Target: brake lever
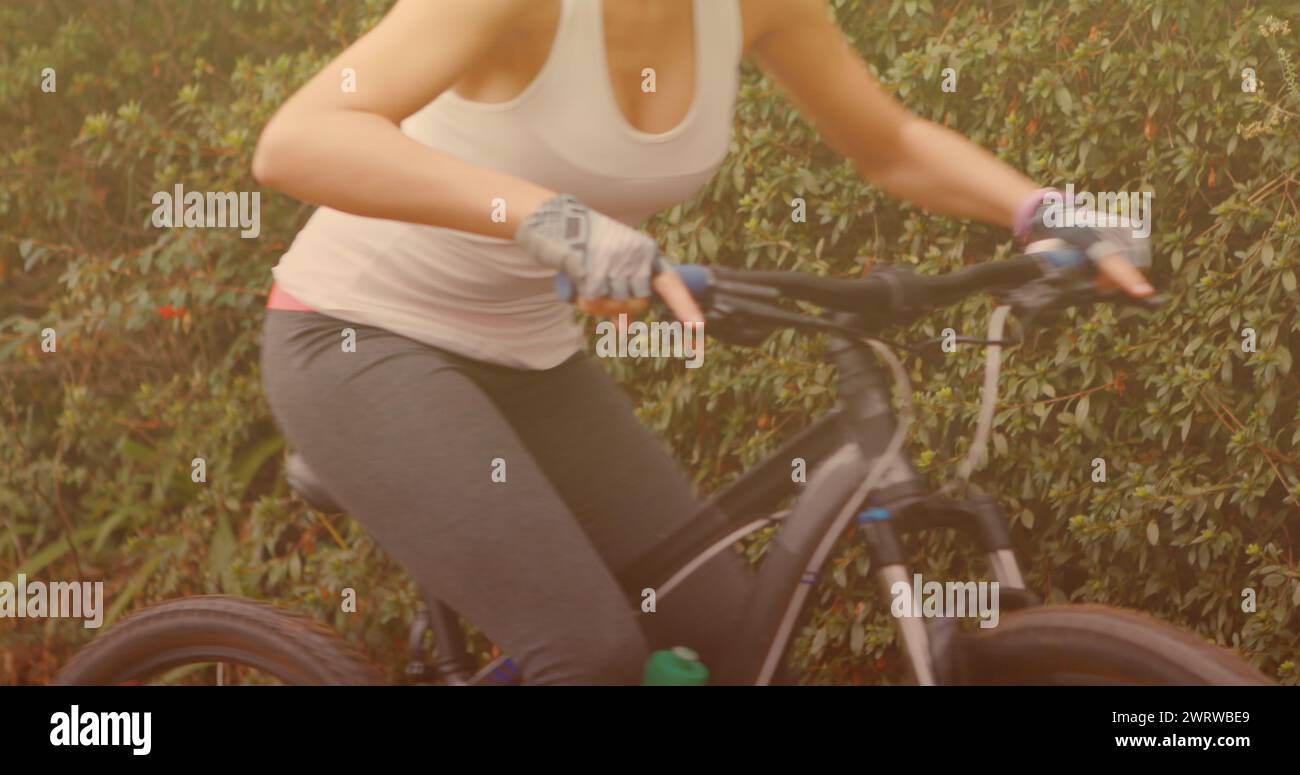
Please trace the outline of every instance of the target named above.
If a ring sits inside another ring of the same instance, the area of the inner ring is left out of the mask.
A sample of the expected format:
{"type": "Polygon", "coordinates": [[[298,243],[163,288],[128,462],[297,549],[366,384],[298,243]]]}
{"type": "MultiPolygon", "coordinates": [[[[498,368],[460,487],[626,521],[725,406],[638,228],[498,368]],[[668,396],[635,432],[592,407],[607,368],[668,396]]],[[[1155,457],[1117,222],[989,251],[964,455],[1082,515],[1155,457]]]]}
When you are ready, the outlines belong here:
{"type": "Polygon", "coordinates": [[[1106,303],[1136,307],[1150,311],[1161,308],[1167,301],[1167,297],[1160,295],[1143,298],[1135,298],[1117,289],[1098,291],[1095,276],[1063,271],[1051,273],[1039,279],[1006,292],[1005,299],[1025,329],[1037,323],[1044,324],[1052,322],[1066,309],[1073,307],[1085,309],[1099,303],[1106,303]]]}

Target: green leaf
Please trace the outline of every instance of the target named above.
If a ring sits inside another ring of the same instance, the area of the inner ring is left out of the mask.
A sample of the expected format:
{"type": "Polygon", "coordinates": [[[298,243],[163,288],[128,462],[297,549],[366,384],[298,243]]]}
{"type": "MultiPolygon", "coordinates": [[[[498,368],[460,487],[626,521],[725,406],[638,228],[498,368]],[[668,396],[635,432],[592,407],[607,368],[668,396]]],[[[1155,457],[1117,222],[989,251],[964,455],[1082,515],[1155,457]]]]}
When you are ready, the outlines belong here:
{"type": "Polygon", "coordinates": [[[701,227],[699,233],[700,247],[704,254],[711,262],[716,260],[719,248],[719,242],[717,237],[711,230],[706,227],[701,227]]]}
{"type": "Polygon", "coordinates": [[[1055,99],[1062,112],[1069,114],[1073,113],[1073,101],[1072,96],[1067,88],[1063,85],[1058,85],[1055,90],[1055,99]]]}
{"type": "Polygon", "coordinates": [[[1153,519],[1148,522],[1146,532],[1147,540],[1153,546],[1158,544],[1160,532],[1157,522],[1153,519]]]}
{"type": "Polygon", "coordinates": [[[815,656],[820,655],[825,648],[827,640],[827,632],[825,626],[817,629],[810,649],[810,653],[815,656]]]}
{"type": "MultiPolygon", "coordinates": [[[[51,563],[65,555],[71,549],[71,543],[60,535],[50,543],[37,552],[28,557],[17,572],[32,577],[51,563]]],[[[89,539],[98,529],[98,525],[88,525],[74,533],[74,543],[89,539]]],[[[17,584],[17,575],[8,578],[11,583],[17,584]]]]}
{"type": "Polygon", "coordinates": [[[157,457],[157,450],[146,446],[129,437],[125,437],[122,442],[122,454],[128,459],[141,464],[148,465],[153,463],[157,457]]]}
{"type": "Polygon", "coordinates": [[[285,446],[285,439],[278,434],[264,438],[252,449],[241,453],[239,461],[232,472],[232,484],[235,497],[242,497],[251,481],[267,460],[285,446]]]}
{"type": "Polygon", "coordinates": [[[217,518],[215,528],[209,545],[208,560],[208,570],[214,575],[219,576],[229,565],[237,550],[237,539],[227,517],[224,514],[217,518]]]}
{"type": "Polygon", "coordinates": [[[866,634],[864,626],[860,623],[855,623],[851,629],[850,642],[850,650],[854,655],[859,656],[863,653],[866,639],[866,634]]]}
{"type": "Polygon", "coordinates": [[[832,569],[832,577],[836,585],[842,588],[848,587],[848,580],[845,566],[839,565],[832,569]]]}
{"type": "Polygon", "coordinates": [[[45,248],[39,247],[29,248],[29,252],[24,255],[24,272],[30,272],[47,252],[45,248]]]}

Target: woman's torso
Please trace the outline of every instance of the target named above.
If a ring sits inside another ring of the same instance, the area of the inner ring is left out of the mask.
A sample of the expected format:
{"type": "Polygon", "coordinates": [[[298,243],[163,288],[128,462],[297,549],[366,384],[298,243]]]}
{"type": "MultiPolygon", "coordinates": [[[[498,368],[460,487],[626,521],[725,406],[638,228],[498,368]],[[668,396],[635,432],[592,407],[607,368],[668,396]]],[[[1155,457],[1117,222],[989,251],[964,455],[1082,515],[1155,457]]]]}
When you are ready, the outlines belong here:
{"type": "MultiPolygon", "coordinates": [[[[601,0],[560,0],[548,19],[545,6],[529,24],[554,33],[526,35],[508,67],[474,72],[402,123],[403,133],[442,152],[576,196],[590,207],[635,226],[653,213],[688,199],[712,176],[728,150],[743,38],[739,0],[699,0],[681,5],[693,20],[644,45],[630,37],[627,16],[602,26],[605,9],[601,0]],[[536,73],[519,92],[517,73],[534,69],[536,73]],[[649,85],[647,67],[654,67],[654,92],[641,91],[649,85]],[[534,41],[552,40],[543,52],[534,41]],[[693,57],[681,55],[693,41],[693,57]]],[[[526,368],[548,368],[561,362],[581,346],[571,307],[554,297],[553,272],[540,266],[510,241],[430,226],[357,216],[322,207],[313,215],[275,269],[276,285],[310,307],[341,319],[374,325],[480,360],[526,368]]],[[[483,202],[485,218],[502,202],[483,202]]]]}

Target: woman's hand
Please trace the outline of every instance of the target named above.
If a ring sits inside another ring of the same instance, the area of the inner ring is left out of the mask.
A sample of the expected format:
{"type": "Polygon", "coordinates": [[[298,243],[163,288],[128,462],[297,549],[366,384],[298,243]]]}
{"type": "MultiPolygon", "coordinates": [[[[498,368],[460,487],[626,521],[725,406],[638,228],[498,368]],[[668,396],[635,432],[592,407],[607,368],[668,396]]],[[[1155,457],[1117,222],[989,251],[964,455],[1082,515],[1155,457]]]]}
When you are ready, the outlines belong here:
{"type": "Polygon", "coordinates": [[[1060,205],[1060,192],[1053,189],[1042,189],[1027,197],[1015,217],[1014,229],[1018,237],[1031,241],[1054,238],[1061,240],[1088,256],[1099,269],[1098,284],[1101,289],[1119,288],[1134,298],[1145,298],[1156,292],[1140,270],[1151,264],[1149,237],[1135,237],[1129,225],[1112,226],[1098,225],[1106,220],[1106,214],[1087,211],[1075,211],[1074,224],[1055,224],[1048,214],[1051,207],[1060,205]]]}
{"type": "Polygon", "coordinates": [[[1118,287],[1133,298],[1144,298],[1152,295],[1155,291],[1142,272],[1138,269],[1123,254],[1110,254],[1096,262],[1100,272],[1097,285],[1104,290],[1114,287],[1118,287]]]}
{"type": "Polygon", "coordinates": [[[576,286],[580,308],[586,313],[609,317],[625,314],[635,317],[645,312],[653,288],[682,322],[700,322],[703,316],[689,291],[676,274],[661,258],[657,244],[648,235],[592,210],[570,195],[561,195],[544,202],[526,218],[515,235],[515,242],[541,263],[567,275],[576,286]]]}
{"type": "MultiPolygon", "coordinates": [[[[670,269],[654,276],[652,282],[653,290],[673,312],[676,318],[683,322],[704,322],[704,316],[694,297],[676,272],[670,269]]],[[[587,299],[579,297],[578,307],[585,313],[608,318],[615,318],[622,313],[634,318],[641,316],[649,306],[649,299],[587,299]]]]}

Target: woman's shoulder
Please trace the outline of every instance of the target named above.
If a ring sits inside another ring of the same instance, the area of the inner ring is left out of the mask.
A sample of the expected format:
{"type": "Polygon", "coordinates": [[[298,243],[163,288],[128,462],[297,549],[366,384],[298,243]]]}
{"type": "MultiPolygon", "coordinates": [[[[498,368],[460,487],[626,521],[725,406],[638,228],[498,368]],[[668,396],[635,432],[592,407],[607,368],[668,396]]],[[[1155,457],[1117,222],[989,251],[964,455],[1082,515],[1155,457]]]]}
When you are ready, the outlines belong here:
{"type": "Polygon", "coordinates": [[[736,0],[739,4],[741,13],[744,37],[744,52],[748,54],[756,43],[772,31],[788,27],[806,20],[822,20],[830,11],[827,0],[736,0]]]}

